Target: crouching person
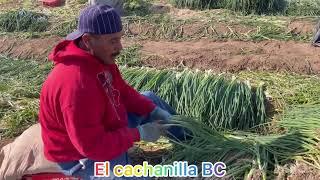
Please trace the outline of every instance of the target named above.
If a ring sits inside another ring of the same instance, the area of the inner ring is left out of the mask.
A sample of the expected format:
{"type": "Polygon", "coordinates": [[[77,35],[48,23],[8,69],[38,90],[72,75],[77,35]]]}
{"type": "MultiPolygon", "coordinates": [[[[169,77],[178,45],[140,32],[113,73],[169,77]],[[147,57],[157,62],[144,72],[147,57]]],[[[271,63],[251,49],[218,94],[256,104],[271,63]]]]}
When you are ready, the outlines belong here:
{"type": "MultiPolygon", "coordinates": [[[[49,161],[57,163],[65,175],[79,176],[83,179],[93,179],[94,173],[94,162],[101,162],[110,161],[110,170],[116,165],[123,165],[130,164],[130,160],[127,154],[128,149],[132,147],[135,142],[142,140],[149,142],[155,142],[165,131],[163,124],[168,122],[174,111],[163,101],[153,93],[147,92],[141,94],[127,84],[123,79],[116,64],[115,59],[122,49],[121,38],[123,34],[120,16],[113,8],[107,5],[94,5],[88,7],[81,12],[77,31],[68,35],[65,41],[60,42],[54,49],[49,56],[55,65],[43,85],[40,97],[40,107],[39,118],[44,146],[44,155],[49,161]]],[[[177,128],[171,130],[170,134],[178,136],[183,135],[183,130],[177,128]]],[[[112,175],[107,179],[113,179],[112,175]]]]}

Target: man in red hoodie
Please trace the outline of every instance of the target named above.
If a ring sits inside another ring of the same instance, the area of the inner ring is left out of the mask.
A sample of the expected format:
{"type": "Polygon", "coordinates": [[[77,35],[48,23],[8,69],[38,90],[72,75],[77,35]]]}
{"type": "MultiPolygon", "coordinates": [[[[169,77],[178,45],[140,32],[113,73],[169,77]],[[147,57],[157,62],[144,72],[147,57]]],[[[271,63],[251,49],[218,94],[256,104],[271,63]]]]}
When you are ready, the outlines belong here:
{"type": "MultiPolygon", "coordinates": [[[[171,115],[175,113],[171,107],[151,92],[140,94],[123,80],[116,64],[115,59],[122,49],[121,38],[123,36],[121,18],[112,7],[105,5],[92,5],[83,10],[79,18],[77,31],[68,35],[65,41],[59,43],[50,54],[49,58],[54,61],[55,66],[44,83],[41,91],[39,119],[41,126],[45,157],[52,162],[57,162],[66,175],[76,175],[88,180],[94,175],[94,161],[110,161],[111,168],[118,164],[124,165],[131,164],[126,152],[136,142],[142,140],[155,143],[163,132],[163,122],[168,122],[171,115]]],[[[182,135],[183,130],[177,128],[168,131],[178,137],[182,135]]]]}

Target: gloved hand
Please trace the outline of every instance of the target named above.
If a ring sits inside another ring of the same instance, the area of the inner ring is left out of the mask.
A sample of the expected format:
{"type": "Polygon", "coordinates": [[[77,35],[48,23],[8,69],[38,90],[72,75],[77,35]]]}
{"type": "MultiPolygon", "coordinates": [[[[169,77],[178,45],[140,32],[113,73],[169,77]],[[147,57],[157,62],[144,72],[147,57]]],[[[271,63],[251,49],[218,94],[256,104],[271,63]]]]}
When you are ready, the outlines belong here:
{"type": "Polygon", "coordinates": [[[155,122],[147,123],[143,125],[137,127],[139,131],[140,135],[140,139],[149,142],[156,142],[160,137],[160,136],[164,134],[164,128],[162,124],[158,121],[155,122]]]}
{"type": "Polygon", "coordinates": [[[150,114],[151,123],[152,122],[157,120],[161,120],[165,123],[168,122],[172,115],[166,111],[160,108],[161,107],[156,107],[150,114]]]}

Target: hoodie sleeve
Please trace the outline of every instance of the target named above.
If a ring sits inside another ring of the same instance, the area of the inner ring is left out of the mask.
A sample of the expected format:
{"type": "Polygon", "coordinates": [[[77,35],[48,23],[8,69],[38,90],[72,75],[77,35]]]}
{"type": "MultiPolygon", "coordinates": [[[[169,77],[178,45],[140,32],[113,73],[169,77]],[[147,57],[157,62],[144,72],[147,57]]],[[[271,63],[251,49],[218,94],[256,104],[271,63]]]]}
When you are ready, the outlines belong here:
{"type": "Polygon", "coordinates": [[[122,79],[122,85],[121,94],[123,101],[124,104],[128,112],[134,113],[139,115],[142,116],[147,116],[155,109],[156,105],[150,100],[141,94],[129,85],[128,85],[126,81],[122,79]]]}
{"type": "Polygon", "coordinates": [[[73,103],[63,108],[64,123],[72,143],[77,150],[84,156],[96,161],[103,161],[113,159],[126,152],[131,146],[132,148],[134,142],[139,141],[139,131],[135,128],[122,128],[107,132],[102,124],[103,118],[107,116],[104,111],[105,106],[101,105],[101,96],[92,96],[92,93],[96,95],[100,92],[96,92],[91,88],[83,88],[73,93],[71,101],[73,103]]]}

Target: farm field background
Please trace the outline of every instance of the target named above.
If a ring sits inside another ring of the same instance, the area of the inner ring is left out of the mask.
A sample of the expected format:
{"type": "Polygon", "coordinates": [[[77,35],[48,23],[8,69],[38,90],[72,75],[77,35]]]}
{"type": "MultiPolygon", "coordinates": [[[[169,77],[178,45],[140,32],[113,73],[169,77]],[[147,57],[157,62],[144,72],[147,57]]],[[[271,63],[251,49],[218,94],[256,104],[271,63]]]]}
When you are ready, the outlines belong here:
{"type": "MultiPolygon", "coordinates": [[[[186,160],[190,162],[213,161],[225,161],[227,165],[230,179],[320,179],[320,153],[318,128],[320,128],[320,49],[310,45],[320,13],[320,2],[311,0],[283,2],[287,5],[276,4],[271,1],[264,1],[271,4],[258,4],[255,8],[242,6],[239,0],[221,0],[221,4],[209,4],[214,1],[130,0],[125,5],[126,12],[123,21],[125,34],[123,41],[125,48],[118,58],[121,71],[128,82],[139,90],[152,90],[168,101],[182,116],[175,117],[175,122],[191,129],[195,138],[190,143],[170,142],[163,138],[157,144],[137,143],[138,148],[133,154],[137,163],[146,160],[156,163],[177,160],[186,160]],[[200,1],[212,7],[203,6],[200,1]],[[272,10],[264,7],[274,7],[272,10]]],[[[1,146],[5,145],[37,121],[39,91],[43,81],[53,66],[47,59],[48,54],[53,47],[76,27],[76,18],[80,9],[86,6],[86,2],[79,0],[68,0],[64,6],[55,8],[42,7],[36,0],[0,0],[0,112],[1,146]]]]}

